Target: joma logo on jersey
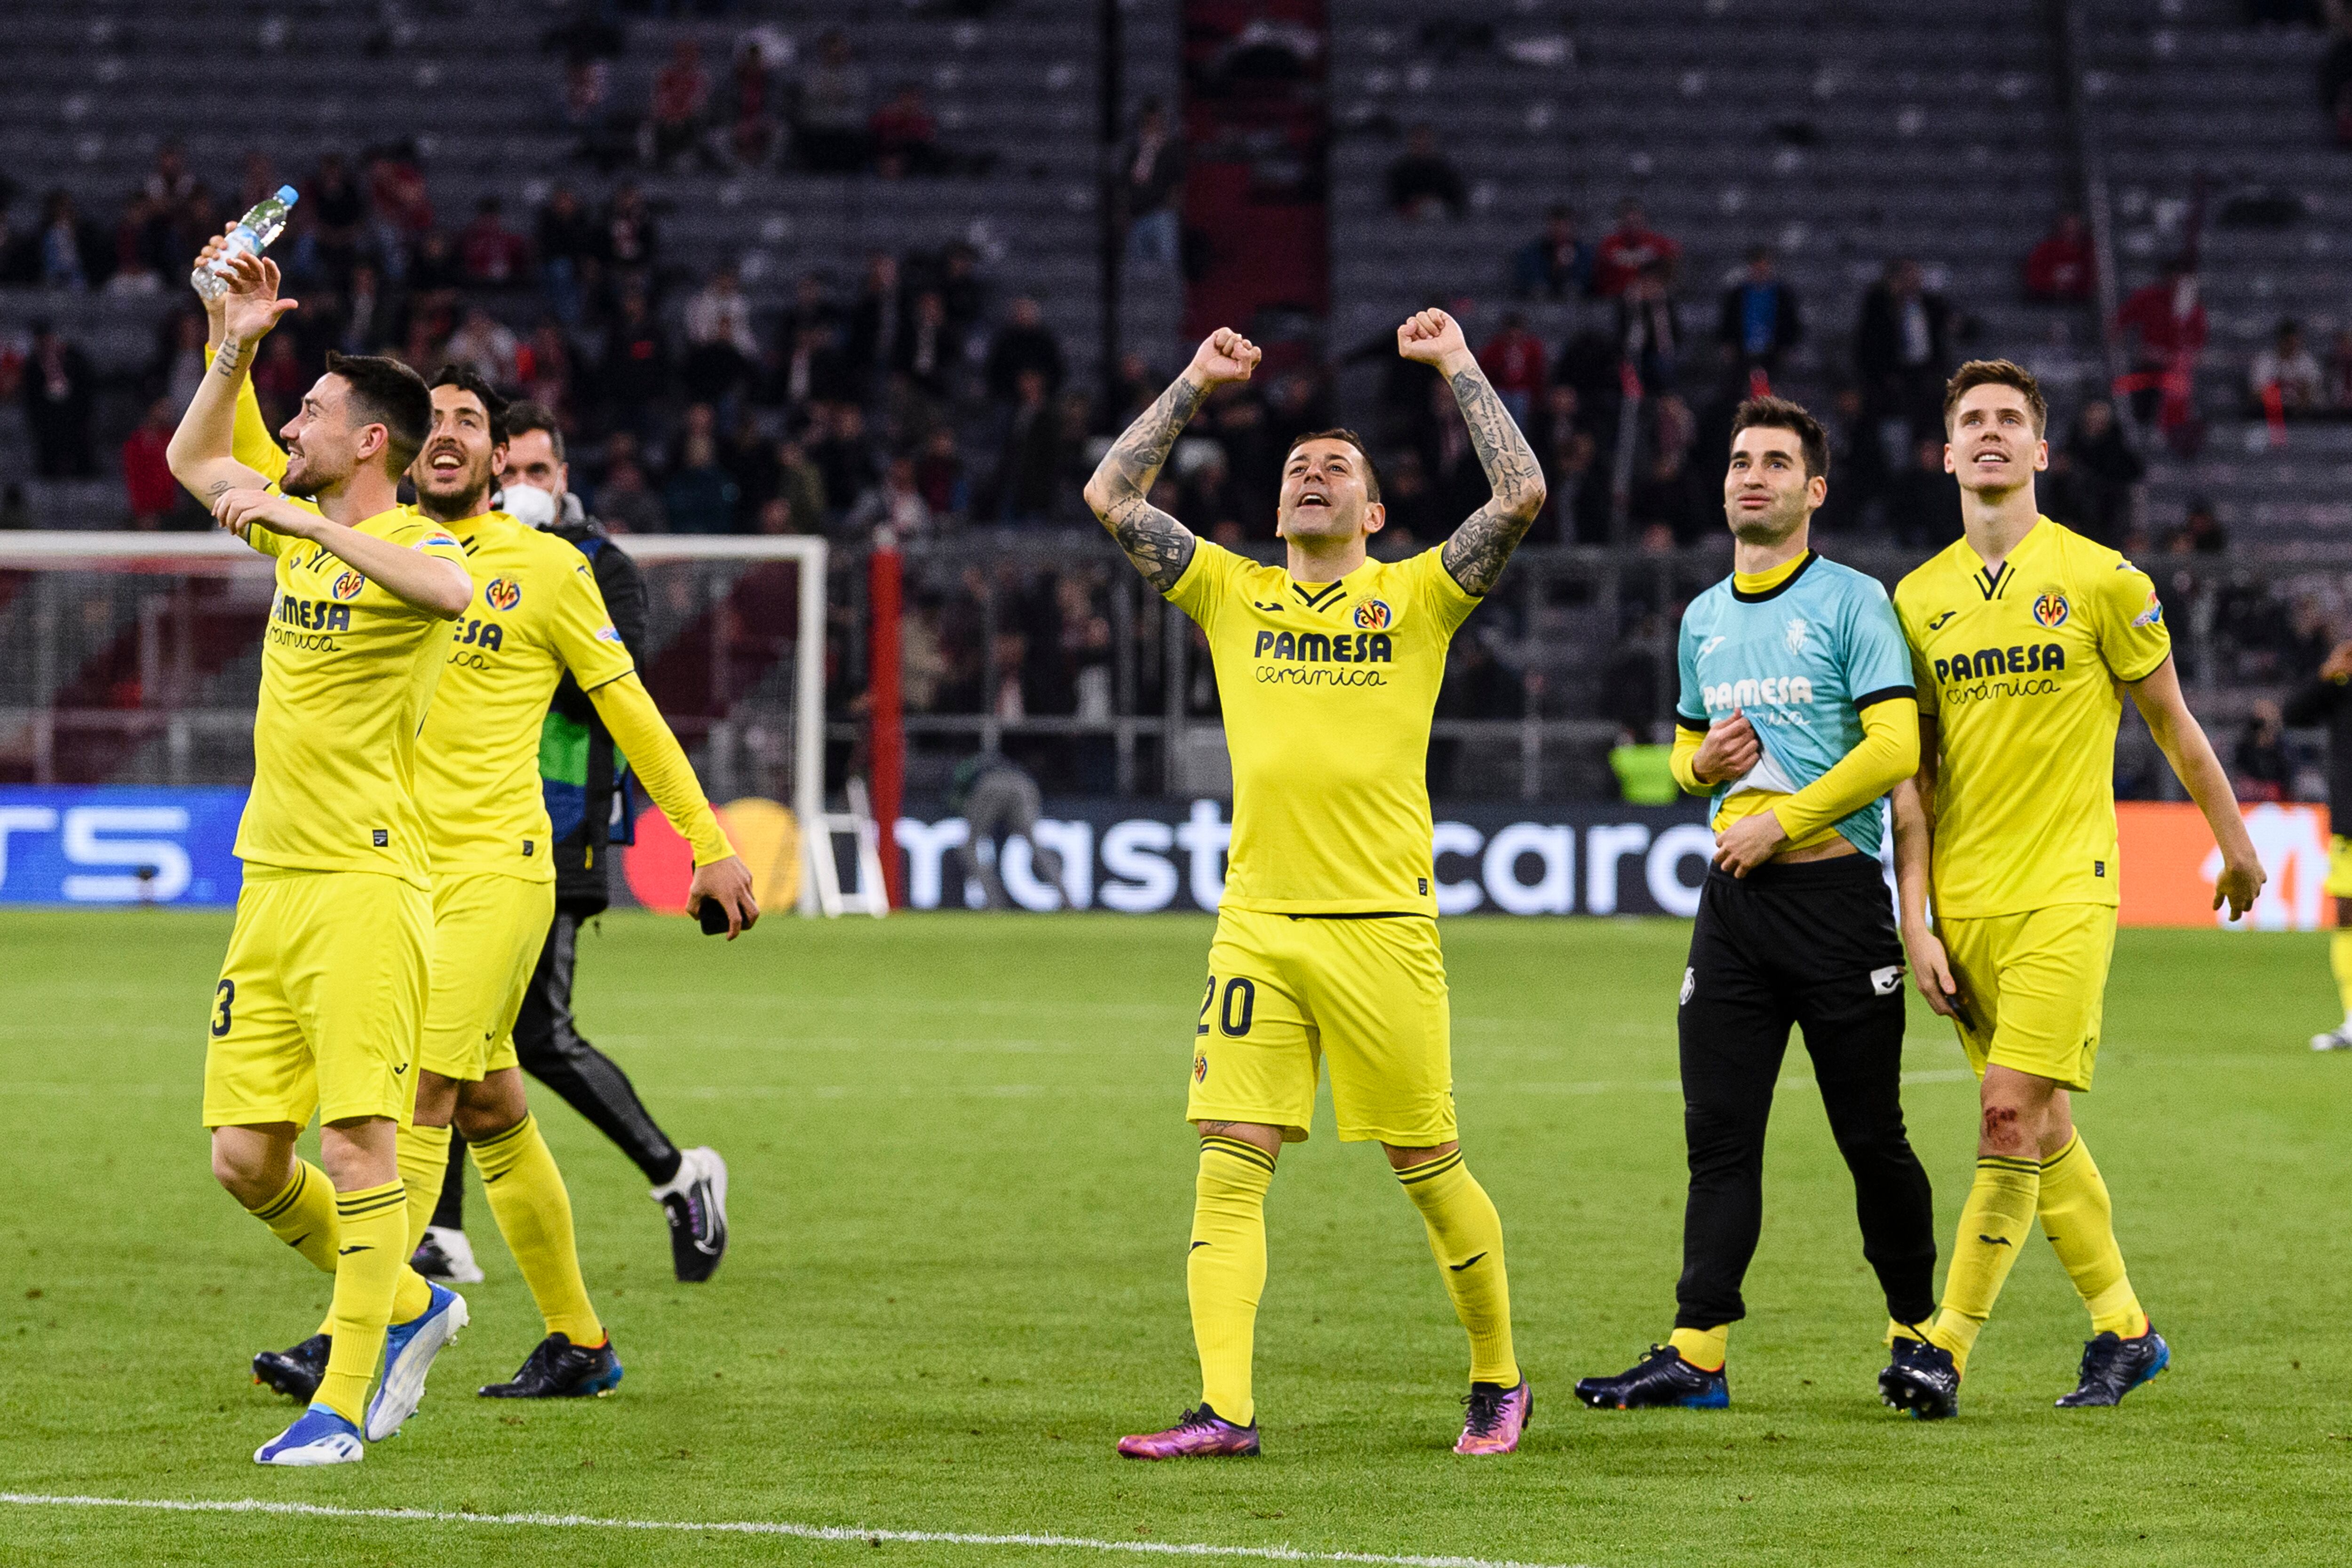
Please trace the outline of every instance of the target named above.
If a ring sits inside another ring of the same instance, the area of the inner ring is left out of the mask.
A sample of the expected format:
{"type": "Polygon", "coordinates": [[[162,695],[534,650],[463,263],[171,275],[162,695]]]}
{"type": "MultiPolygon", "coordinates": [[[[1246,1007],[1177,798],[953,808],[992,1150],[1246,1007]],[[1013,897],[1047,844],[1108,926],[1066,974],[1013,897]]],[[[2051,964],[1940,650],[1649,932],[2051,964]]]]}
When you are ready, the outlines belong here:
{"type": "Polygon", "coordinates": [[[308,630],[327,631],[345,631],[350,629],[352,610],[350,605],[293,598],[280,595],[273,607],[272,618],[278,623],[308,630]]]}
{"type": "Polygon", "coordinates": [[[1357,605],[1352,613],[1353,625],[1360,631],[1378,632],[1388,630],[1393,623],[1394,616],[1391,607],[1382,600],[1373,597],[1357,605]]]}
{"type": "Polygon", "coordinates": [[[2057,629],[2065,624],[2070,615],[2070,605],[2061,593],[2048,592],[2040,595],[2033,604],[2032,612],[2035,621],[2045,629],[2057,629]]]}
{"type": "Polygon", "coordinates": [[[1772,677],[1759,679],[1743,679],[1702,688],[1702,701],[1710,710],[1769,705],[1798,705],[1809,703],[1813,700],[1813,686],[1807,677],[1772,677]]]}
{"type": "Polygon", "coordinates": [[[2066,666],[2063,646],[2053,643],[2045,645],[2012,646],[2007,648],[1990,648],[1936,660],[1934,666],[1938,681],[1969,681],[1998,676],[2063,670],[2066,666]]]}
{"type": "Polygon", "coordinates": [[[1338,634],[1276,632],[1262,629],[1257,635],[1254,656],[1285,661],[1322,662],[1347,664],[1388,663],[1391,661],[1391,638],[1384,634],[1338,634]]]}
{"type": "Polygon", "coordinates": [[[477,647],[487,651],[499,651],[502,641],[502,628],[497,622],[469,618],[460,621],[453,634],[453,641],[460,646],[477,647]]]}
{"type": "Polygon", "coordinates": [[[484,600],[491,608],[500,611],[511,611],[519,605],[521,594],[520,586],[513,579],[502,576],[494,579],[484,587],[484,600]]]}
{"type": "Polygon", "coordinates": [[[331,590],[333,598],[341,601],[355,599],[366,585],[364,577],[357,571],[344,571],[335,581],[331,590]]]}

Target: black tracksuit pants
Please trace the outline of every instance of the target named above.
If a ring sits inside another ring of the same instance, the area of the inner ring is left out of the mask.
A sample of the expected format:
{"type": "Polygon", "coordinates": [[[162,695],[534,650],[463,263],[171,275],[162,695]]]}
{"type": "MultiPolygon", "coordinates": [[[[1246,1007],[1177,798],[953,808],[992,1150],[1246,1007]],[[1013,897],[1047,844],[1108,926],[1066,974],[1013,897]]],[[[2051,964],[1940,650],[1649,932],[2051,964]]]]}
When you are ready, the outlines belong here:
{"type": "MultiPolygon", "coordinates": [[[[657,1187],[670,1180],[677,1170],[680,1154],[642,1103],[624,1070],[576,1032],[571,1003],[578,932],[582,922],[601,910],[569,909],[559,905],[515,1026],[514,1037],[520,1067],[557,1093],[623,1150],[657,1187]]],[[[452,1132],[450,1162],[433,1225],[462,1230],[464,1140],[452,1132]]]]}
{"type": "Polygon", "coordinates": [[[1709,1330],[1745,1316],[1740,1286],[1760,1233],[1762,1161],[1769,1111],[1792,1024],[1801,1027],[1834,1139],[1853,1177],[1864,1257],[1877,1273],[1892,1318],[1906,1323],[1925,1321],[1933,1309],[1934,1223],[1928,1179],[1907,1141],[1899,1096],[1905,1016],[1903,953],[1878,861],[1856,856],[1790,865],[1767,865],[1742,879],[1711,869],[1702,890],[1679,1010],[1680,1066],[1690,1178],[1685,1224],[1685,1268],[1677,1287],[1676,1327],[1709,1330]]]}

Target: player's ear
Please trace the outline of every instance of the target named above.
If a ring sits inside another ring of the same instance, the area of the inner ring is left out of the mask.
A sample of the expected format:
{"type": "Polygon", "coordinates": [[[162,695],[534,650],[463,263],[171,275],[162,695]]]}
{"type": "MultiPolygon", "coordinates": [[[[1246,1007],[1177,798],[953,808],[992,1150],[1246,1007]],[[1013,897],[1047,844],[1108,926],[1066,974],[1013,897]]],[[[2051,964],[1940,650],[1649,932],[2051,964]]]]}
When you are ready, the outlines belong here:
{"type": "Polygon", "coordinates": [[[2037,440],[2033,468],[2037,472],[2048,469],[2050,459],[2050,447],[2046,438],[2037,440]]]}
{"type": "Polygon", "coordinates": [[[1827,478],[1822,474],[1810,477],[1807,482],[1808,507],[1817,510],[1824,503],[1827,490],[1827,478]]]}
{"type": "Polygon", "coordinates": [[[1365,512],[1364,531],[1367,537],[1381,531],[1385,525],[1385,510],[1384,503],[1375,501],[1368,503],[1365,512]]]}
{"type": "Polygon", "coordinates": [[[1944,472],[1957,474],[1957,464],[1954,447],[1948,439],[1944,452],[1944,472]]]}

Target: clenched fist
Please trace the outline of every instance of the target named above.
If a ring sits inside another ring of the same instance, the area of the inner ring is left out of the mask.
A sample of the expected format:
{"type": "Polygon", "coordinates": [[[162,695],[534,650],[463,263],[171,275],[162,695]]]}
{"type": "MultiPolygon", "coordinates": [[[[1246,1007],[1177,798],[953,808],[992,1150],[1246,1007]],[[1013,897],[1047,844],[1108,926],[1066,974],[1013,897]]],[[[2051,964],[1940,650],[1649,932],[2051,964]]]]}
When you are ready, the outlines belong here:
{"type": "Polygon", "coordinates": [[[1472,359],[1460,325],[1444,310],[1433,308],[1420,311],[1401,325],[1396,333],[1400,356],[1446,371],[1472,359]]]}
{"type": "Polygon", "coordinates": [[[1213,387],[1228,383],[1246,382],[1262,358],[1262,350],[1231,328],[1219,328],[1202,342],[1190,364],[1190,374],[1206,386],[1213,387]]]}

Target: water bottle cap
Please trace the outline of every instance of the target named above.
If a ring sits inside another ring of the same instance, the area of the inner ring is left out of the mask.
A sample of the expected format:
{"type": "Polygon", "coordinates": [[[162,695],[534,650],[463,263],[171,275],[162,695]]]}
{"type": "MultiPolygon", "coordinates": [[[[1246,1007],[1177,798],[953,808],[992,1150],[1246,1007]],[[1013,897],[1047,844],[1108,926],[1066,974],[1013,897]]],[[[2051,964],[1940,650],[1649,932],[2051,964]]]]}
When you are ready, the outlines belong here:
{"type": "Polygon", "coordinates": [[[290,185],[281,185],[276,193],[277,199],[289,207],[299,202],[299,193],[290,185]]]}

